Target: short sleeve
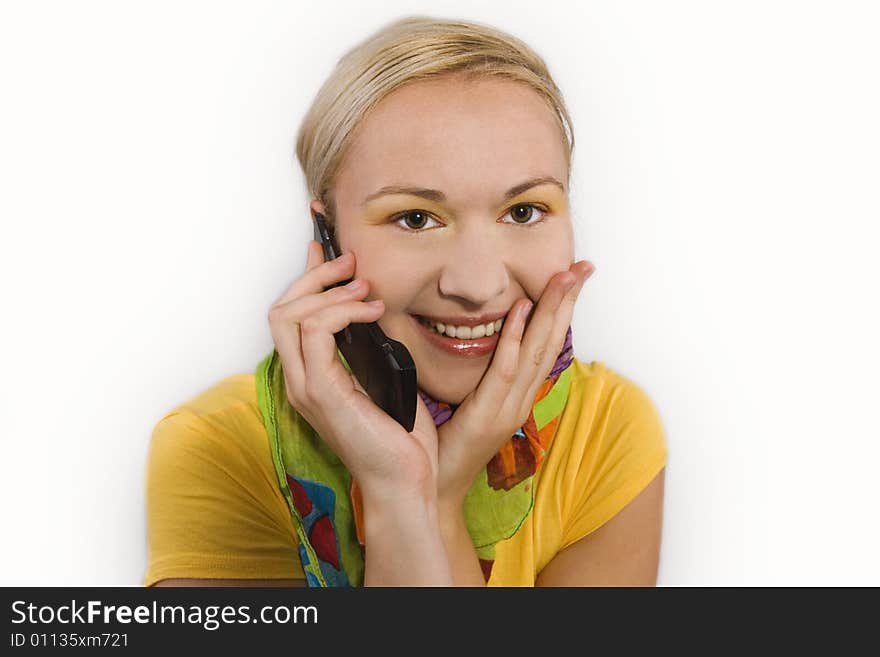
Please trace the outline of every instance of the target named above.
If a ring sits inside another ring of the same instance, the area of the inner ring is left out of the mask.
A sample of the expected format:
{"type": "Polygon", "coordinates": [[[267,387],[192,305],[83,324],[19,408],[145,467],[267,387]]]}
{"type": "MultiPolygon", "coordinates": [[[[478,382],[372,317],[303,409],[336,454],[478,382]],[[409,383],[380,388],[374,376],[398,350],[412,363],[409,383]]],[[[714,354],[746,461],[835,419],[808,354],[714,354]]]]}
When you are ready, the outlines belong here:
{"type": "Polygon", "coordinates": [[[607,394],[603,394],[578,468],[572,492],[569,517],[565,519],[561,548],[566,547],[599,528],[632,501],[656,476],[667,463],[667,448],[665,434],[658,411],[646,393],[636,384],[618,375],[613,375],[608,380],[607,394]]]}
{"type": "Polygon", "coordinates": [[[237,418],[218,416],[204,417],[188,411],[170,413],[159,421],[152,433],[146,468],[146,501],[148,560],[144,581],[145,587],[167,578],[246,579],[304,579],[297,548],[297,540],[285,501],[275,483],[267,437],[244,430],[237,418]]]}

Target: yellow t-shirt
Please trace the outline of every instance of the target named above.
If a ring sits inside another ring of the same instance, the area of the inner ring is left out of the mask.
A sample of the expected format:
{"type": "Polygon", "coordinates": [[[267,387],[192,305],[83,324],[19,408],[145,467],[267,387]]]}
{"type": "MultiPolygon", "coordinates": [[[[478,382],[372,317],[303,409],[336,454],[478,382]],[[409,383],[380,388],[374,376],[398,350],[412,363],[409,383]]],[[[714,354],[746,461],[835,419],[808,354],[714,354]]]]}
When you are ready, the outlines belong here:
{"type": "MultiPolygon", "coordinates": [[[[257,401],[254,373],[232,375],[164,416],[153,430],[147,463],[146,496],[148,560],[144,586],[169,578],[247,579],[305,579],[298,552],[298,540],[289,509],[278,485],[267,435],[257,401]]],[[[535,504],[529,516],[514,536],[497,544],[495,561],[488,586],[533,586],[537,575],[559,551],[602,526],[641,492],[666,464],[667,448],[661,420],[649,397],[634,383],[597,361],[587,364],[573,360],[570,395],[549,452],[535,478],[535,504]]]]}

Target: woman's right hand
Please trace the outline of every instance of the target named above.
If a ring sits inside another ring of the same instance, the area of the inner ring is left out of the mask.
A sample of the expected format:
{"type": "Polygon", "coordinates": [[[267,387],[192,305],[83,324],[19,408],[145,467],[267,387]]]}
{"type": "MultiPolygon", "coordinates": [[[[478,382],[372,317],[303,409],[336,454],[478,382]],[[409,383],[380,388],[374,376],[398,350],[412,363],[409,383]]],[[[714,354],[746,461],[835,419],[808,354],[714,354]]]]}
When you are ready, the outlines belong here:
{"type": "Polygon", "coordinates": [[[270,308],[268,316],[272,337],[281,360],[288,401],[318,433],[343,462],[366,496],[393,499],[403,491],[436,492],[437,460],[437,431],[430,414],[420,397],[413,432],[408,432],[371,400],[353,374],[347,371],[338,357],[334,335],[350,324],[377,321],[385,311],[383,301],[363,302],[369,292],[369,281],[355,278],[348,286],[327,288],[333,284],[354,277],[356,257],[351,252],[325,263],[320,242],[310,240],[306,270],[270,308]]]}

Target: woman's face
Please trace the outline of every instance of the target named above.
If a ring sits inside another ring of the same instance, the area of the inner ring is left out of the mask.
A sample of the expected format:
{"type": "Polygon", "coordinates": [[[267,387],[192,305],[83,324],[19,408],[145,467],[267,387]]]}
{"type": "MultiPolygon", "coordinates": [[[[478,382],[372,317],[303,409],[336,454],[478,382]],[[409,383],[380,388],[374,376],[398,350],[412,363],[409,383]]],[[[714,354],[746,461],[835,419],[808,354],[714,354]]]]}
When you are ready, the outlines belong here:
{"type": "MultiPolygon", "coordinates": [[[[551,109],[535,91],[520,83],[497,79],[474,81],[450,78],[407,84],[388,95],[361,121],[334,185],[337,239],[342,252],[355,252],[357,276],[370,281],[369,299],[383,299],[386,310],[378,323],[387,335],[407,345],[416,365],[419,386],[434,398],[456,405],[477,387],[491,362],[495,337],[473,341],[434,334],[416,318],[428,318],[458,325],[475,325],[482,316],[503,317],[522,296],[537,302],[552,274],[568,269],[573,261],[573,233],[569,215],[565,145],[551,109]],[[540,183],[523,190],[524,183],[540,179],[540,183]]],[[[311,207],[323,213],[323,204],[314,200],[311,207]]]]}

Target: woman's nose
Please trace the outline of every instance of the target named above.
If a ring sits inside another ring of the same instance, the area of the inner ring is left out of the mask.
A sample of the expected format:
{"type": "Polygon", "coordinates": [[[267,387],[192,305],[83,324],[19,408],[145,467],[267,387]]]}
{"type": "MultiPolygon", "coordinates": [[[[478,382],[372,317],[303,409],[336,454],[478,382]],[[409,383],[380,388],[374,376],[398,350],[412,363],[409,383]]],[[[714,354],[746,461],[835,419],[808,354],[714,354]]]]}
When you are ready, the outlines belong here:
{"type": "Polygon", "coordinates": [[[475,306],[483,306],[490,305],[493,299],[503,293],[508,283],[508,273],[502,250],[488,234],[478,235],[472,234],[461,234],[452,246],[451,252],[444,257],[439,283],[440,292],[445,296],[456,296],[475,306]]]}

